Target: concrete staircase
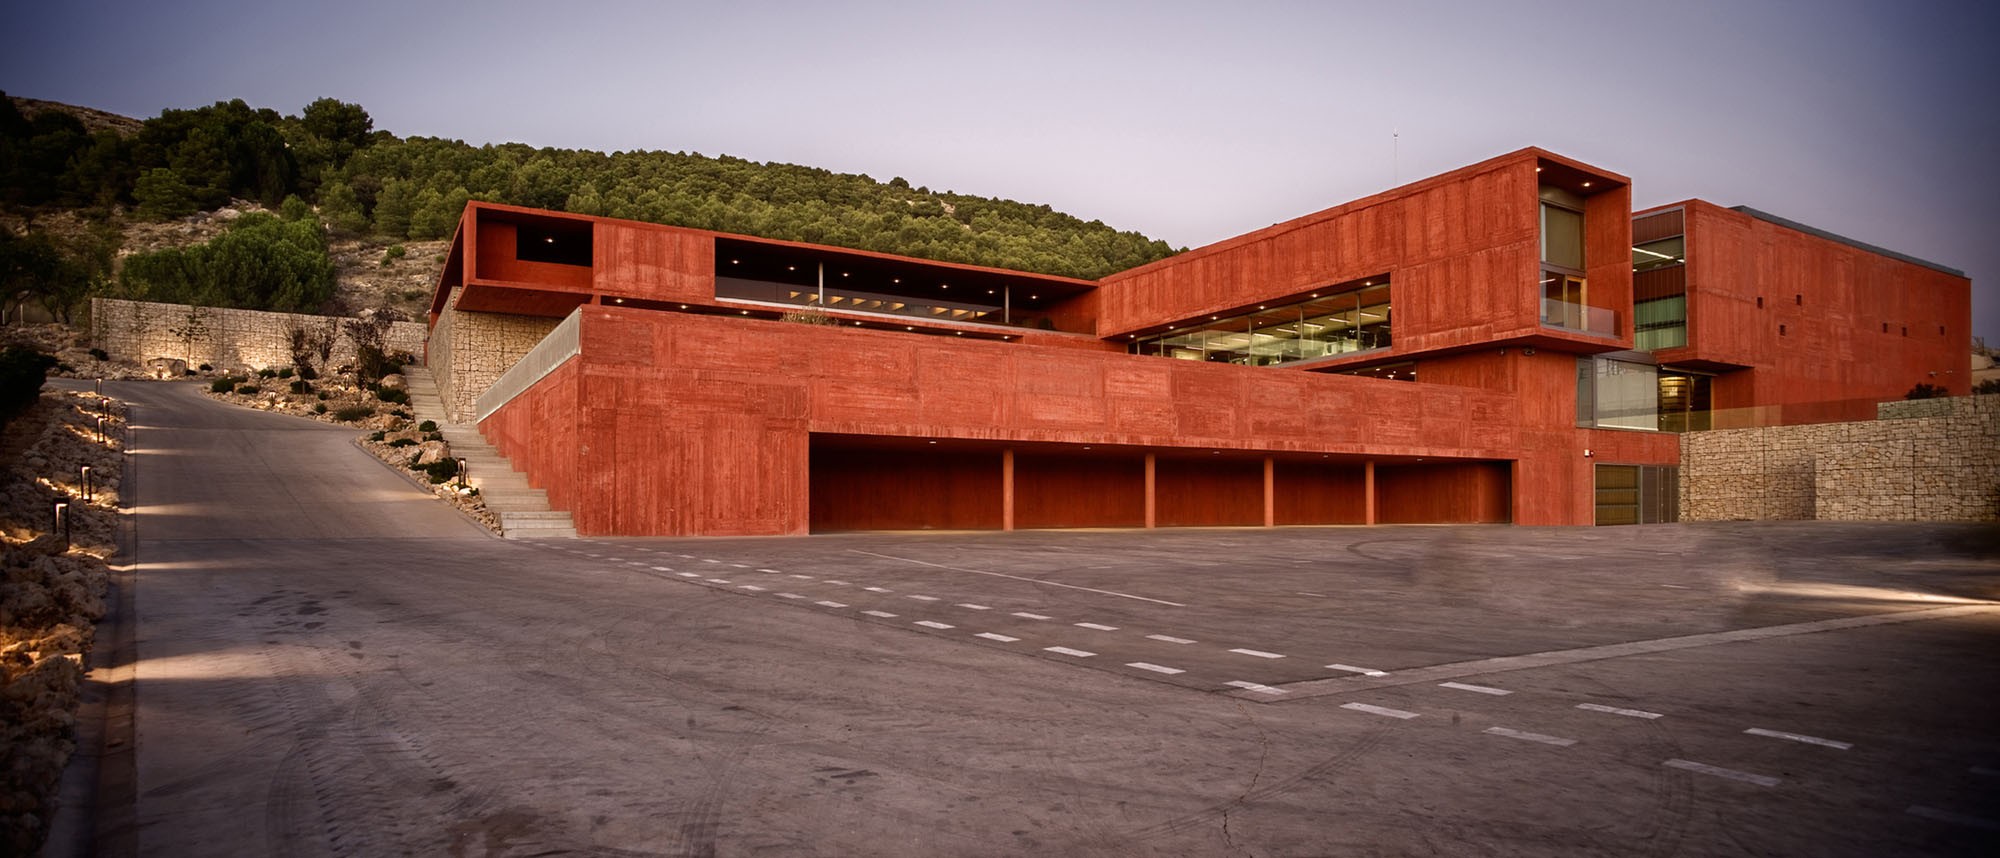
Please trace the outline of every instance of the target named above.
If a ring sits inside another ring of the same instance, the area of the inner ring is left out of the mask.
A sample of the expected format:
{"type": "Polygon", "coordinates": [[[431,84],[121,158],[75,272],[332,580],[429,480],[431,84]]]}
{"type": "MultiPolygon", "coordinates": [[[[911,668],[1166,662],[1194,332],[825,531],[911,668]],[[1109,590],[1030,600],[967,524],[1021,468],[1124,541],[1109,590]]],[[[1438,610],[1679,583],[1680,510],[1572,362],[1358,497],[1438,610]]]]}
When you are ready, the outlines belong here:
{"type": "Polygon", "coordinates": [[[416,421],[431,420],[436,422],[453,455],[466,460],[467,482],[477,488],[488,509],[496,514],[505,538],[529,538],[576,537],[574,525],[570,512],[550,509],[545,490],[531,488],[524,475],[514,470],[509,461],[488,444],[473,425],[452,423],[447,418],[435,380],[427,367],[412,365],[403,367],[412,412],[416,421]]]}

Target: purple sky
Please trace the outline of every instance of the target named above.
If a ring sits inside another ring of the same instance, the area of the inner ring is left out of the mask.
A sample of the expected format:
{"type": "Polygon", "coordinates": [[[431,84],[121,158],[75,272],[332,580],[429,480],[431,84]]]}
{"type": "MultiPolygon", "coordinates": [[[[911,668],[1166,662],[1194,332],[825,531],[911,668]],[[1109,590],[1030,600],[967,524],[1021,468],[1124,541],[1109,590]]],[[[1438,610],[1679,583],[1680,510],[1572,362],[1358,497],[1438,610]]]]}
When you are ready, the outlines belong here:
{"type": "Polygon", "coordinates": [[[861,3],[474,3],[66,2],[0,8],[0,90],[142,117],[234,97],[292,114],[321,95],[363,104],[381,128],[400,134],[580,148],[680,150],[795,163],[1040,204],[1194,247],[1528,145],[1540,146],[1632,177],[1636,208],[1697,197],[1725,205],[1743,204],[1962,270],[1974,278],[1974,332],[2000,345],[2000,301],[1989,280],[2000,275],[2000,50],[2000,14],[1991,3],[1937,2],[1421,3],[861,3]]]}

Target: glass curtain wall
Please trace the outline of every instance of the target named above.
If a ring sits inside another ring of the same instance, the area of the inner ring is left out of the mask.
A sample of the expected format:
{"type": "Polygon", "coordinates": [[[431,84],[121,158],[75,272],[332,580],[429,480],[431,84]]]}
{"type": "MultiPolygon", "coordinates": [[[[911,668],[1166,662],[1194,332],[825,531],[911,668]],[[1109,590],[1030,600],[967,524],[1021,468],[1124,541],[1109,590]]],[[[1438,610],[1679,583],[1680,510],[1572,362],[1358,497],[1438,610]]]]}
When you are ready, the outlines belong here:
{"type": "Polygon", "coordinates": [[[1635,349],[1645,351],[1686,346],[1685,235],[1677,235],[1636,245],[1633,249],[1634,288],[1635,294],[1634,317],[1635,349]]]}
{"type": "Polygon", "coordinates": [[[1544,186],[1541,190],[1540,223],[1542,323],[1553,326],[1581,330],[1590,329],[1590,314],[1587,310],[1585,268],[1583,199],[1559,188],[1544,186]]]}
{"type": "Polygon", "coordinates": [[[1322,293],[1294,303],[1268,306],[1246,314],[1223,317],[1179,328],[1136,342],[1130,349],[1136,354],[1190,360],[1265,366],[1387,348],[1393,344],[1391,288],[1385,277],[1376,277],[1335,293],[1322,293]]]}

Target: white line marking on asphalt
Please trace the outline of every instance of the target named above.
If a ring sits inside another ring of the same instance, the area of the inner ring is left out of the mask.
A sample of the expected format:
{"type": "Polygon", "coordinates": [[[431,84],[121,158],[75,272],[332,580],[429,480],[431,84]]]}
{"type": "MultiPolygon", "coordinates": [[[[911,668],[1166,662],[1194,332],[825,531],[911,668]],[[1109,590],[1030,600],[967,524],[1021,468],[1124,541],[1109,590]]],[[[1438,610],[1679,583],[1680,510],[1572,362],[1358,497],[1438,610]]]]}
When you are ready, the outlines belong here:
{"type": "Polygon", "coordinates": [[[1283,689],[1257,683],[1245,681],[1228,681],[1225,685],[1263,694],[1278,695],[1286,693],[1283,689]]]}
{"type": "Polygon", "coordinates": [[[2000,822],[1953,812],[1913,805],[1906,810],[1908,814],[1933,820],[1988,830],[2000,830],[2000,822]]]}
{"type": "Polygon", "coordinates": [[[1511,691],[1491,687],[1452,682],[1439,683],[1440,687],[1498,696],[1510,695],[1511,691]]]}
{"type": "Polygon", "coordinates": [[[673,571],[670,567],[656,566],[649,567],[656,571],[670,572],[673,571]]]}
{"type": "Polygon", "coordinates": [[[739,585],[740,589],[756,592],[762,592],[767,590],[767,588],[755,585],[746,584],[744,585],[739,585]]]}
{"type": "Polygon", "coordinates": [[[1330,664],[1323,666],[1327,669],[1355,673],[1373,677],[1387,676],[1388,672],[1374,669],[1342,664],[1330,664]]]}
{"type": "Polygon", "coordinates": [[[732,582],[726,579],[713,578],[704,579],[709,583],[722,584],[728,584],[732,582]]]}
{"type": "Polygon", "coordinates": [[[1280,654],[1255,650],[1239,648],[1229,650],[1229,652],[1239,654],[1268,659],[1275,659],[1284,658],[1287,656],[1280,654]]]}
{"type": "Polygon", "coordinates": [[[893,592],[889,589],[875,586],[864,587],[865,591],[882,593],[893,592]]]}
{"type": "Polygon", "coordinates": [[[866,610],[861,613],[872,616],[883,618],[893,618],[898,616],[897,614],[876,610],[866,610]]]}
{"type": "Polygon", "coordinates": [[[602,556],[597,554],[586,553],[585,556],[593,558],[598,558],[602,556]]]}
{"type": "Polygon", "coordinates": [[[1577,740],[1517,730],[1498,726],[1487,728],[1484,733],[1557,746],[1564,747],[1576,744],[1577,740]]]}
{"type": "Polygon", "coordinates": [[[714,559],[705,558],[700,562],[715,564],[719,564],[721,561],[714,559]]]}
{"type": "Polygon", "coordinates": [[[679,554],[678,556],[684,559],[695,559],[693,555],[683,554],[679,554]]]}
{"type": "Polygon", "coordinates": [[[1420,716],[1417,713],[1360,703],[1343,704],[1341,708],[1372,714],[1402,719],[1412,719],[1420,716]]]}
{"type": "Polygon", "coordinates": [[[1297,591],[1297,595],[1302,595],[1314,597],[1327,598],[1326,594],[1315,593],[1303,591],[1297,591]]]}
{"type": "Polygon", "coordinates": [[[991,610],[990,606],[981,605],[970,603],[956,603],[955,606],[972,610],[976,610],[980,611],[991,610]]]}
{"type": "Polygon", "coordinates": [[[610,562],[621,562],[624,558],[612,557],[607,557],[603,558],[610,562]]]}
{"type": "Polygon", "coordinates": [[[1579,709],[1644,719],[1657,719],[1664,716],[1658,713],[1654,713],[1641,710],[1618,708],[1600,704],[1586,703],[1575,706],[1579,709]]]}
{"type": "Polygon", "coordinates": [[[765,568],[760,568],[756,570],[764,573],[778,574],[782,574],[780,570],[765,568]]]}
{"type": "Polygon", "coordinates": [[[1182,669],[1173,668],[1144,662],[1136,662],[1134,663],[1129,663],[1125,666],[1170,675],[1185,673],[1182,669]]]}
{"type": "Polygon", "coordinates": [[[1113,631],[1119,628],[1111,626],[1094,623],[1075,623],[1074,626],[1089,629],[1103,631],[1113,631]]]}
{"type": "Polygon", "coordinates": [[[813,580],[815,576],[803,574],[798,574],[794,573],[789,575],[789,577],[802,580],[813,580]]]}
{"type": "Polygon", "coordinates": [[[1664,762],[1665,766],[1754,784],[1767,787],[1777,786],[1782,780],[1778,778],[1739,771],[1681,759],[1671,759],[1664,762]]]}
{"type": "Polygon", "coordinates": [[[831,608],[844,608],[849,606],[845,604],[833,601],[816,601],[815,604],[831,608]]]}
{"type": "Polygon", "coordinates": [[[799,594],[786,592],[780,592],[775,594],[781,598],[792,599],[804,599],[808,597],[799,594]]]}
{"type": "Polygon", "coordinates": [[[1041,579],[1012,575],[1003,573],[957,567],[855,549],[849,549],[855,553],[912,563],[929,567],[1011,579],[1033,583],[1038,585],[1060,587],[1185,608],[1186,604],[1159,599],[1114,591],[1079,586],[1041,579]]]}
{"type": "Polygon", "coordinates": [[[1049,620],[1051,617],[1044,615],[1022,612],[1016,612],[1011,615],[1018,617],[1035,620],[1049,620]]]}
{"type": "Polygon", "coordinates": [[[1196,643],[1196,641],[1188,639],[1156,634],[1150,634],[1145,636],[1147,639],[1183,645],[1196,643]]]}
{"type": "Polygon", "coordinates": [[[838,586],[846,586],[850,584],[850,582],[830,579],[825,579],[822,583],[838,586]]]}
{"type": "Polygon", "coordinates": [[[1693,588],[1687,586],[1671,584],[1663,584],[1665,583],[1659,585],[1660,587],[1681,590],[1688,590],[1693,588]]]}
{"type": "Polygon", "coordinates": [[[939,629],[947,629],[956,628],[953,625],[935,621],[926,620],[917,621],[913,624],[930,628],[939,629]]]}
{"type": "Polygon", "coordinates": [[[906,597],[911,599],[930,602],[939,601],[939,597],[924,595],[917,595],[913,594],[906,597]]]}
{"type": "Polygon", "coordinates": [[[727,564],[735,568],[752,568],[749,564],[735,563],[731,563],[727,564]]]}
{"type": "Polygon", "coordinates": [[[1833,748],[1840,750],[1847,750],[1853,748],[1851,743],[1798,734],[1760,728],[1745,729],[1744,734],[1756,735],[1833,748]]]}
{"type": "Polygon", "coordinates": [[[1094,657],[1096,653],[1058,646],[1044,648],[1045,651],[1076,657],[1094,657]]]}
{"type": "Polygon", "coordinates": [[[688,572],[679,572],[675,573],[680,577],[689,578],[697,578],[701,576],[698,573],[688,572]]]}
{"type": "Polygon", "coordinates": [[[976,637],[1003,642],[1016,642],[1020,640],[1019,638],[988,632],[983,632],[975,635],[976,637]]]}
{"type": "Polygon", "coordinates": [[[638,566],[646,566],[649,565],[642,561],[627,561],[627,565],[638,566]]]}

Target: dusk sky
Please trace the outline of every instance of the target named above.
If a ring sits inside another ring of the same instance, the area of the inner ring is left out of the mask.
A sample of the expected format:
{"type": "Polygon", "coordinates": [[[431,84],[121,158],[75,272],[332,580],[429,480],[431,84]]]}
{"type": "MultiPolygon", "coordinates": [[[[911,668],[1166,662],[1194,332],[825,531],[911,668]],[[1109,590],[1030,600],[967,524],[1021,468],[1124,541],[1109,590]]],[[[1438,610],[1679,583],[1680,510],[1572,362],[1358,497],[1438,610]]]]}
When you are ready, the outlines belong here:
{"type": "Polygon", "coordinates": [[[399,134],[604,150],[678,150],[802,164],[1037,204],[1194,247],[1532,144],[1632,177],[1635,208],[1699,197],[1724,205],[1742,204],[1964,271],[1974,279],[1974,332],[2000,345],[2000,182],[1999,15],[1990,2],[1391,3],[734,3],[71,2],[8,4],[1,13],[0,90],[141,117],[232,98],[294,114],[321,95],[363,104],[380,128],[399,134]]]}

